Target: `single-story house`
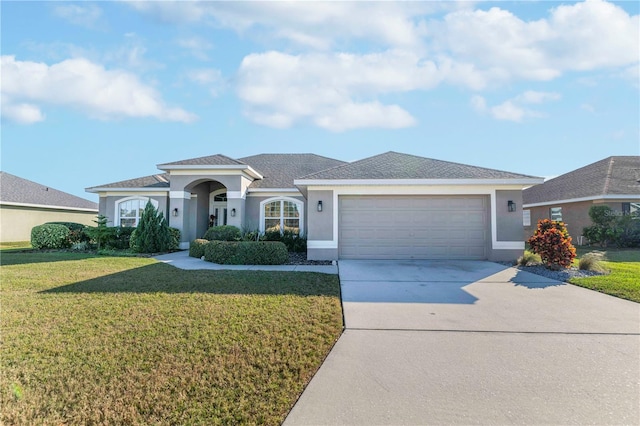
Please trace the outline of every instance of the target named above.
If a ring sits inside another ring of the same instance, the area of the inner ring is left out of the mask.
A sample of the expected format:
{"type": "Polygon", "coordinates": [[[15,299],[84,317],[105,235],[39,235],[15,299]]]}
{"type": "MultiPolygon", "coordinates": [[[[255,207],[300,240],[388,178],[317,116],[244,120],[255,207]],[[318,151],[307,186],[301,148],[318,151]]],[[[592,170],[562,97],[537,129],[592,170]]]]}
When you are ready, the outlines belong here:
{"type": "Polygon", "coordinates": [[[95,226],[94,221],[98,213],[98,204],[80,197],[39,184],[5,172],[0,172],[0,241],[5,242],[30,241],[31,235],[31,229],[35,226],[48,222],[72,222],[95,226]]]}
{"type": "Polygon", "coordinates": [[[525,237],[532,235],[540,219],[561,220],[566,223],[568,232],[579,245],[583,243],[582,232],[584,227],[592,225],[588,212],[592,205],[606,204],[620,215],[640,212],[640,156],[612,156],[549,180],[540,185],[523,190],[525,237]]]}
{"type": "Polygon", "coordinates": [[[313,154],[263,154],[235,159],[220,154],[157,165],[159,174],[88,188],[87,191],[99,194],[99,210],[116,226],[136,226],[148,199],[169,218],[169,225],[182,230],[181,247],[186,248],[193,239],[201,237],[210,225],[233,225],[246,230],[258,230],[294,228],[307,237],[308,259],[322,260],[347,259],[474,259],[511,260],[520,256],[524,248],[522,216],[522,188],[544,182],[543,178],[443,161],[394,152],[389,152],[350,163],[313,154]]]}

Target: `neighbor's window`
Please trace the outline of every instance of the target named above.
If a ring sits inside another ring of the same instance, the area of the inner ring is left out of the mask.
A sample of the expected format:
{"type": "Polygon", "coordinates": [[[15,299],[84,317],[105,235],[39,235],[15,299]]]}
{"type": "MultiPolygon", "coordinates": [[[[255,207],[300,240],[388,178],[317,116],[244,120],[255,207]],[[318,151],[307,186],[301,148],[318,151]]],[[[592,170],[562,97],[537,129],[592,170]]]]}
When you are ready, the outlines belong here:
{"type": "Polygon", "coordinates": [[[631,215],[636,219],[640,219],[640,203],[633,203],[629,202],[627,203],[622,203],[622,211],[624,215],[631,215]]]}
{"type": "Polygon", "coordinates": [[[283,230],[289,230],[299,234],[300,230],[300,221],[302,209],[302,203],[283,199],[279,199],[264,204],[264,219],[263,228],[265,232],[271,232],[276,231],[283,232],[283,230]]]}
{"type": "MultiPolygon", "coordinates": [[[[137,227],[145,207],[149,199],[147,198],[135,198],[120,202],[117,209],[118,215],[118,225],[124,227],[137,227]]],[[[153,205],[157,208],[158,203],[154,200],[151,200],[153,205]]]]}
{"type": "Polygon", "coordinates": [[[562,207],[554,207],[550,208],[550,219],[554,221],[562,221],[562,207]]]}

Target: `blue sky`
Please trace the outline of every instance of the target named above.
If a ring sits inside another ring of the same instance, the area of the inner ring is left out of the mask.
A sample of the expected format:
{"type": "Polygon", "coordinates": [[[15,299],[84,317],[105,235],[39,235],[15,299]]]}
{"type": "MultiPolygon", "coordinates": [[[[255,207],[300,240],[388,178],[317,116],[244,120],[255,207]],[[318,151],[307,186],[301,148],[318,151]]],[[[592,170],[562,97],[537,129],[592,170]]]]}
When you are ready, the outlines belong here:
{"type": "Polygon", "coordinates": [[[156,173],[156,164],[220,153],[236,158],[260,153],[309,152],[350,161],[392,150],[416,155],[539,176],[555,176],[611,155],[640,155],[639,7],[637,2],[591,2],[185,2],[1,2],[2,99],[1,168],[5,171],[94,201],[98,199],[83,188],[156,173]]]}

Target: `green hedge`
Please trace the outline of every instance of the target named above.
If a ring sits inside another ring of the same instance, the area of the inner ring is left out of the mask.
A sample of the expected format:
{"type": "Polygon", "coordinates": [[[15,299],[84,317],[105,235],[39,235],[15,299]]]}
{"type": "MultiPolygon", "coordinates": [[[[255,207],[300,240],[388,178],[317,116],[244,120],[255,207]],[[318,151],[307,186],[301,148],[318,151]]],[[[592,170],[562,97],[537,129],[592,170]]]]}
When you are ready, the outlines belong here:
{"type": "Polygon", "coordinates": [[[83,242],[88,242],[91,240],[85,231],[86,225],[78,223],[72,222],[48,222],[44,225],[54,224],[58,225],[62,225],[68,228],[70,232],[70,240],[71,244],[77,244],[83,242]]]}
{"type": "Polygon", "coordinates": [[[208,240],[202,239],[196,239],[190,243],[189,254],[190,257],[200,258],[205,255],[205,247],[209,242],[208,240]]]}
{"type": "Polygon", "coordinates": [[[59,224],[43,224],[32,228],[31,235],[31,244],[34,249],[54,249],[67,248],[71,246],[71,231],[66,226],[59,224]]]}
{"type": "Polygon", "coordinates": [[[169,227],[170,238],[169,249],[170,251],[174,251],[179,250],[179,249],[181,234],[180,230],[176,228],[169,227]]]}
{"type": "Polygon", "coordinates": [[[252,242],[244,241],[236,242],[212,241],[204,246],[204,252],[205,260],[218,264],[241,265],[278,265],[285,264],[289,259],[287,248],[282,242],[252,242]]]}
{"type": "Polygon", "coordinates": [[[217,226],[209,228],[206,232],[203,238],[210,241],[239,241],[241,238],[241,233],[240,229],[234,226],[228,225],[221,226],[217,226]]]}

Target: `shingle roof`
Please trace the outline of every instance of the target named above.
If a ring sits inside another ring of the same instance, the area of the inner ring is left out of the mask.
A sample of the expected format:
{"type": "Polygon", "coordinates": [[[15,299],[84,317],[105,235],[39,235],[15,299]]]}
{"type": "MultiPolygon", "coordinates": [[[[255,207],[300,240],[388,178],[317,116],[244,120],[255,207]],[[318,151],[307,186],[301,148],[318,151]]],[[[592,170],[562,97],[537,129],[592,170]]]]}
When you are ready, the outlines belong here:
{"type": "Polygon", "coordinates": [[[536,178],[536,177],[497,170],[444,161],[390,151],[385,153],[301,177],[302,180],[338,180],[389,179],[505,179],[536,178]]]}
{"type": "Polygon", "coordinates": [[[87,191],[94,190],[97,188],[170,188],[169,179],[169,173],[163,173],[143,177],[126,180],[93,187],[86,188],[87,191]]]}
{"type": "Polygon", "coordinates": [[[13,203],[39,205],[53,207],[66,207],[80,209],[89,209],[97,211],[98,207],[96,203],[56,189],[4,172],[0,172],[0,202],[5,203],[13,203]]]}
{"type": "Polygon", "coordinates": [[[523,204],[532,204],[579,198],[601,197],[607,195],[625,195],[640,194],[640,156],[612,156],[567,173],[547,181],[540,185],[525,189],[523,193],[523,204]]]}
{"type": "Polygon", "coordinates": [[[294,179],[305,175],[341,165],[348,164],[343,161],[308,153],[306,154],[261,154],[248,157],[240,158],[241,161],[249,165],[263,175],[263,179],[254,181],[249,188],[293,188],[294,179]]]}
{"type": "Polygon", "coordinates": [[[217,154],[215,155],[208,156],[182,160],[178,161],[169,163],[162,164],[162,166],[180,166],[185,165],[189,166],[222,165],[247,165],[237,160],[221,154],[217,154]]]}

